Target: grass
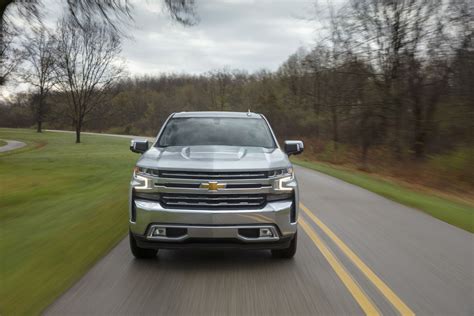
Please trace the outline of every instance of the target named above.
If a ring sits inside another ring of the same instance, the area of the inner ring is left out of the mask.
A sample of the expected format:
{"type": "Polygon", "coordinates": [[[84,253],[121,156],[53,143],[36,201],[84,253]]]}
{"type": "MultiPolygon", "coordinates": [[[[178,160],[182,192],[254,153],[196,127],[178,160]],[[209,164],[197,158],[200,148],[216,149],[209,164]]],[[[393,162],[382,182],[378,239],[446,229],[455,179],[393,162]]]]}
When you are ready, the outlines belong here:
{"type": "Polygon", "coordinates": [[[455,198],[449,198],[433,192],[425,192],[420,190],[416,190],[390,180],[380,178],[376,176],[353,170],[342,169],[329,164],[292,159],[295,164],[321,172],[361,187],[402,204],[419,209],[441,220],[470,232],[474,232],[473,222],[474,218],[474,207],[455,198]]]}
{"type": "Polygon", "coordinates": [[[0,139],[0,147],[7,145],[7,142],[3,140],[0,139]]]}
{"type": "Polygon", "coordinates": [[[91,267],[102,256],[127,234],[127,216],[128,184],[132,167],[138,157],[128,150],[129,143],[127,139],[100,136],[82,135],[83,144],[74,144],[74,134],[52,133],[47,132],[40,134],[30,130],[0,129],[0,138],[19,140],[27,143],[27,147],[0,155],[0,315],[25,315],[38,314],[91,267]]]}

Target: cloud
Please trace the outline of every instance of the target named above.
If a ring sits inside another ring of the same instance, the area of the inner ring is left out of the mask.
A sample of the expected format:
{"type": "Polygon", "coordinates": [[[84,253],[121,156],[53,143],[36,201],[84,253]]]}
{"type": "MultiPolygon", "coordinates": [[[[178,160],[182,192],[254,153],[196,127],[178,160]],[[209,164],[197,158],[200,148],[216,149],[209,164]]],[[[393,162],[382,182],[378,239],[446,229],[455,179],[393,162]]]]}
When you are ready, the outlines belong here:
{"type": "Polygon", "coordinates": [[[127,60],[130,72],[134,74],[169,72],[203,73],[213,69],[226,67],[243,69],[253,71],[263,68],[274,70],[292,53],[300,46],[310,46],[315,36],[315,22],[310,20],[313,1],[306,0],[290,1],[269,1],[229,0],[223,1],[197,0],[197,12],[200,18],[200,23],[191,27],[186,27],[171,21],[159,7],[140,2],[135,3],[135,15],[136,26],[133,30],[133,38],[124,41],[123,53],[127,60]]]}
{"type": "MultiPolygon", "coordinates": [[[[220,68],[239,69],[251,72],[263,69],[275,70],[293,53],[301,46],[309,47],[313,44],[318,24],[313,20],[315,0],[196,0],[200,23],[191,27],[186,27],[170,19],[163,7],[162,1],[132,0],[134,25],[125,30],[130,36],[123,41],[122,57],[126,62],[129,74],[134,75],[169,73],[184,73],[199,74],[220,68]]],[[[41,0],[41,5],[44,24],[53,29],[57,27],[57,21],[65,10],[64,0],[41,0]]],[[[0,88],[0,99],[16,92],[26,90],[25,85],[18,84],[15,80],[11,80],[10,85],[0,88]]],[[[29,24],[13,13],[12,18],[18,20],[19,27],[24,27],[29,24]]]]}

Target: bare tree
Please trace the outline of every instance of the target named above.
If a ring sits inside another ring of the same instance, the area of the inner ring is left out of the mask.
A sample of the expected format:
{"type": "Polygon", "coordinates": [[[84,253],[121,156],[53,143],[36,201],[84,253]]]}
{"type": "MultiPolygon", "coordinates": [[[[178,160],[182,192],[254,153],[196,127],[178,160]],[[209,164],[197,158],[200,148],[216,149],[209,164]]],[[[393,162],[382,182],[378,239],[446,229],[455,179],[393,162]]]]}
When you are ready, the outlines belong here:
{"type": "Polygon", "coordinates": [[[42,132],[42,125],[46,112],[46,98],[50,90],[55,85],[55,70],[54,72],[55,60],[54,52],[55,44],[53,38],[44,27],[39,27],[31,36],[27,36],[27,40],[23,44],[25,55],[25,59],[24,68],[21,73],[23,81],[33,86],[35,90],[32,105],[34,115],[37,125],[37,132],[42,132]]]}
{"type": "Polygon", "coordinates": [[[214,107],[220,109],[221,111],[225,110],[228,106],[231,89],[231,84],[233,80],[233,73],[227,68],[224,68],[216,70],[210,72],[211,82],[211,89],[212,89],[210,93],[214,107]]]}
{"type": "MultiPolygon", "coordinates": [[[[0,86],[4,85],[8,77],[15,71],[17,67],[20,63],[22,59],[22,53],[16,45],[14,45],[14,42],[17,37],[19,32],[9,20],[10,19],[1,19],[0,22],[0,86]]],[[[6,7],[5,7],[3,3],[0,6],[0,10],[2,14],[6,7]]]]}
{"type": "MultiPolygon", "coordinates": [[[[67,0],[67,9],[71,18],[71,22],[80,27],[87,23],[91,20],[107,24],[112,30],[123,35],[125,32],[120,28],[128,22],[133,21],[133,6],[129,0],[67,0]]],[[[20,56],[11,45],[11,39],[16,35],[11,31],[14,29],[13,24],[7,17],[7,13],[17,9],[17,14],[28,19],[34,19],[40,23],[42,19],[40,9],[42,5],[42,1],[38,0],[2,0],[0,3],[0,87],[4,84],[9,74],[14,70],[18,63],[18,57],[20,56]]],[[[162,0],[164,10],[167,11],[172,19],[184,25],[194,25],[198,20],[195,10],[195,0],[162,0]]],[[[21,31],[17,33],[25,33],[21,31]]]]}
{"type": "Polygon", "coordinates": [[[344,31],[342,38],[343,42],[348,43],[347,47],[361,60],[368,64],[372,80],[383,97],[383,102],[392,132],[390,136],[392,147],[397,158],[401,158],[403,132],[412,114],[414,122],[413,134],[411,138],[412,148],[416,158],[423,158],[428,137],[433,124],[433,114],[443,92],[440,88],[446,85],[449,71],[449,54],[446,25],[450,23],[447,17],[447,2],[442,0],[422,0],[418,1],[406,0],[393,1],[377,0],[351,0],[350,5],[342,10],[344,31]]]}
{"type": "Polygon", "coordinates": [[[84,23],[79,27],[69,19],[64,19],[59,23],[58,47],[56,52],[57,56],[57,63],[56,72],[59,86],[68,96],[68,115],[72,121],[76,132],[76,143],[80,143],[80,134],[85,121],[109,101],[113,84],[119,79],[124,69],[118,62],[117,58],[121,50],[120,39],[115,32],[111,32],[109,26],[90,20],[84,23]]]}

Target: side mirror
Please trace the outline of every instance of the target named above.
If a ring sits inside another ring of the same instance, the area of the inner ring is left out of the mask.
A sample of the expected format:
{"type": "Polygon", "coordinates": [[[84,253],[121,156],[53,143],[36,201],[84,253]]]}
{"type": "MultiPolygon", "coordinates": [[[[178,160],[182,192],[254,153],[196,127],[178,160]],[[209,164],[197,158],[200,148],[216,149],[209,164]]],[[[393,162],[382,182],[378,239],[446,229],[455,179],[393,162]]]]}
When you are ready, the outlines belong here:
{"type": "Polygon", "coordinates": [[[302,141],[292,140],[288,140],[284,142],[284,148],[287,155],[297,155],[302,153],[304,149],[304,145],[302,141]]]}
{"type": "Polygon", "coordinates": [[[132,140],[130,145],[130,149],[132,152],[139,153],[143,153],[147,151],[149,147],[149,145],[148,140],[132,140]]]}

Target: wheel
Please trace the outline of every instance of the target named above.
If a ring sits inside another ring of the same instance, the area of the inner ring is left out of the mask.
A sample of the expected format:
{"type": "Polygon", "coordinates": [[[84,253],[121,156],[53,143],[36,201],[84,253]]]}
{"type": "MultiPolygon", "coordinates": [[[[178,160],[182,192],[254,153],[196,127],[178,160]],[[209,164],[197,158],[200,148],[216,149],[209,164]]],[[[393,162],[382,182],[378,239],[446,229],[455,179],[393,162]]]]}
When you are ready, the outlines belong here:
{"type": "Polygon", "coordinates": [[[154,249],[150,249],[142,248],[138,247],[134,237],[133,237],[131,233],[129,233],[130,248],[133,255],[138,259],[150,259],[156,257],[158,250],[154,249]]]}
{"type": "Polygon", "coordinates": [[[296,252],[297,248],[297,234],[296,232],[288,248],[278,249],[273,249],[271,250],[273,258],[280,258],[289,259],[293,258],[296,252]]]}

